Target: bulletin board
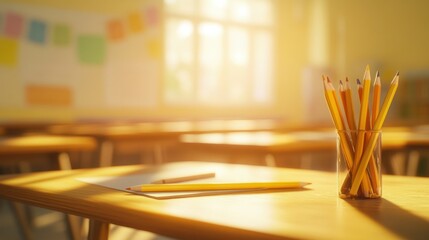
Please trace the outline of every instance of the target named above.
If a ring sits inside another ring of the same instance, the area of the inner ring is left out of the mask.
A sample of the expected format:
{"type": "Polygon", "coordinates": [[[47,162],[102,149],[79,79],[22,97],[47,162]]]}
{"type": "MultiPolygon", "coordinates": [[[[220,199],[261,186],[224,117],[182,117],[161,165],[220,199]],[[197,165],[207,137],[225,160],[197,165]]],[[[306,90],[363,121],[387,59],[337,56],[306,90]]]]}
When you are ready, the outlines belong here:
{"type": "Polygon", "coordinates": [[[21,108],[46,107],[57,107],[74,109],[89,108],[107,109],[112,108],[154,108],[157,104],[160,77],[162,38],[161,27],[161,6],[153,2],[120,14],[106,14],[33,5],[6,3],[0,3],[0,107],[21,108]]]}

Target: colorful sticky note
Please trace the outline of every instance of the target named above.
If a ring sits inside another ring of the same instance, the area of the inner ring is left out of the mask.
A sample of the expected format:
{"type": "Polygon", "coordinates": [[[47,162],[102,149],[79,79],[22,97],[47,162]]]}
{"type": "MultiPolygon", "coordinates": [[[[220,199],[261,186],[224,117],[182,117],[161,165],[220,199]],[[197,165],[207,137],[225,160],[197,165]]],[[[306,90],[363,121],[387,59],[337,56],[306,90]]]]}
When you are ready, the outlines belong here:
{"type": "Polygon", "coordinates": [[[154,59],[160,59],[162,54],[161,52],[162,50],[161,45],[161,41],[162,40],[154,38],[156,39],[151,39],[147,40],[146,45],[147,50],[150,57],[154,59]]]}
{"type": "Polygon", "coordinates": [[[18,41],[15,39],[0,37],[0,65],[3,65],[12,67],[17,65],[18,53],[19,48],[18,41]]]}
{"type": "Polygon", "coordinates": [[[159,12],[157,7],[153,6],[149,6],[145,11],[146,20],[149,25],[153,27],[157,26],[159,19],[159,12]]]}
{"type": "Polygon", "coordinates": [[[141,32],[143,29],[143,23],[141,14],[137,12],[133,13],[131,13],[128,17],[128,22],[130,31],[134,33],[141,32]]]}
{"type": "Polygon", "coordinates": [[[71,30],[69,26],[64,24],[57,24],[53,26],[53,43],[58,46],[67,46],[70,44],[71,40],[71,30]]]}
{"type": "Polygon", "coordinates": [[[5,36],[11,37],[14,38],[19,38],[22,34],[23,29],[24,25],[24,19],[21,15],[11,12],[6,14],[4,26],[4,32],[5,36]]]}
{"type": "Polygon", "coordinates": [[[121,40],[123,37],[124,39],[125,33],[123,23],[119,20],[111,20],[107,22],[107,34],[110,40],[114,41],[121,40]]]}
{"type": "Polygon", "coordinates": [[[25,91],[26,101],[28,105],[56,106],[62,107],[67,106],[71,106],[73,101],[71,89],[69,87],[65,86],[38,85],[27,85],[25,91]]]}
{"type": "Polygon", "coordinates": [[[2,14],[0,14],[0,34],[3,33],[4,19],[4,15],[2,14]]]}
{"type": "Polygon", "coordinates": [[[28,39],[33,42],[42,44],[45,42],[46,38],[46,34],[47,28],[46,23],[43,22],[38,20],[31,20],[29,25],[28,34],[28,39]]]}
{"type": "Polygon", "coordinates": [[[101,36],[95,35],[82,35],[77,38],[78,51],[78,56],[79,60],[83,63],[92,64],[100,64],[104,63],[106,55],[106,43],[105,39],[101,36]]]}

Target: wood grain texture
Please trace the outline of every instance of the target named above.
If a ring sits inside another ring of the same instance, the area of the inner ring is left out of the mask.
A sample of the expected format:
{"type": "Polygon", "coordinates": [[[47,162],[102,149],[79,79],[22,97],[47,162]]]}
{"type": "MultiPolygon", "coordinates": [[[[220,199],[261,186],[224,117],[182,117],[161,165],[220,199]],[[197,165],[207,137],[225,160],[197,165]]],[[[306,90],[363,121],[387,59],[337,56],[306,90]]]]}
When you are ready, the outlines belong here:
{"type": "Polygon", "coordinates": [[[316,171],[200,162],[171,163],[156,167],[130,166],[38,173],[2,177],[0,181],[0,196],[13,200],[90,218],[102,222],[115,224],[153,232],[172,237],[190,239],[425,239],[429,234],[429,179],[413,177],[391,176],[383,176],[383,198],[370,200],[342,200],[337,195],[336,174],[316,171]],[[281,190],[242,194],[237,194],[164,200],[157,200],[120,191],[80,182],[75,178],[94,176],[116,176],[148,172],[158,173],[175,170],[182,171],[188,169],[216,172],[216,176],[233,176],[244,181],[261,179],[278,181],[293,180],[313,183],[304,190],[281,190]]]}

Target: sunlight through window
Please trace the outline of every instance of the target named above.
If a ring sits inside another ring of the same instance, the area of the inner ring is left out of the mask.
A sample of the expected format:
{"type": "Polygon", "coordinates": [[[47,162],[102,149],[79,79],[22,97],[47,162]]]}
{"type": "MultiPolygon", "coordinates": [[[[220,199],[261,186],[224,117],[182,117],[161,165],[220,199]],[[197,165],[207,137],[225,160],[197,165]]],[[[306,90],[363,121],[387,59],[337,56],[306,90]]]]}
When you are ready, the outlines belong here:
{"type": "Polygon", "coordinates": [[[215,105],[222,106],[256,104],[269,104],[272,100],[274,69],[274,14],[271,0],[179,0],[165,0],[165,7],[166,12],[165,43],[166,68],[164,100],[168,105],[215,105]]]}

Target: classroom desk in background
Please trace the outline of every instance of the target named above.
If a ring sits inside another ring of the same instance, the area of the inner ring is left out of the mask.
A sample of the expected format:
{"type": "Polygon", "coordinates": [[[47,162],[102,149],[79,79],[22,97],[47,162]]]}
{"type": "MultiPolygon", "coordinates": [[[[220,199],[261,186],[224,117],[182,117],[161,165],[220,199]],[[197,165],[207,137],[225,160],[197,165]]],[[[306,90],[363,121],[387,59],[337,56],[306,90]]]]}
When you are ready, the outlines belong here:
{"type": "Polygon", "coordinates": [[[20,162],[29,162],[28,157],[31,156],[46,154],[55,154],[55,159],[58,163],[60,169],[71,169],[71,163],[68,154],[72,152],[88,152],[96,150],[96,143],[95,139],[88,137],[59,136],[43,135],[23,135],[21,136],[6,136],[0,137],[0,164],[4,164],[8,163],[17,164],[20,162]],[[16,160],[17,156],[20,160],[16,160]]]}
{"type": "MultiPolygon", "coordinates": [[[[55,169],[70,170],[72,165],[69,154],[73,152],[83,153],[88,152],[95,151],[96,147],[96,141],[89,137],[56,136],[42,135],[24,135],[22,136],[6,136],[0,137],[0,166],[11,166],[15,169],[18,168],[20,172],[25,172],[32,171],[35,162],[43,162],[45,166],[51,165],[52,161],[55,161],[55,169]]],[[[12,207],[19,223],[24,239],[32,239],[30,228],[28,225],[27,217],[22,206],[18,204],[12,204],[12,207]]],[[[75,240],[80,229],[73,217],[67,216],[68,227],[70,236],[75,240]]]]}
{"type": "MultiPolygon", "coordinates": [[[[321,152],[331,152],[335,153],[337,136],[335,131],[329,130],[321,130],[317,131],[301,131],[279,132],[267,131],[245,132],[221,133],[191,134],[183,134],[180,138],[183,147],[205,149],[212,151],[230,151],[238,154],[243,153],[261,153],[266,155],[268,160],[272,161],[273,157],[277,154],[286,153],[296,153],[307,154],[321,152]]],[[[395,152],[408,156],[413,161],[418,160],[419,153],[429,147],[429,133],[413,131],[405,127],[391,127],[383,129],[382,136],[382,147],[385,152],[395,152]]],[[[416,172],[416,162],[408,165],[410,169],[397,171],[405,171],[411,174],[416,172]]],[[[273,163],[268,163],[268,165],[273,165],[273,163]]]]}
{"type": "Polygon", "coordinates": [[[426,239],[429,234],[429,199],[428,178],[383,175],[383,198],[368,200],[344,200],[337,197],[337,174],[317,171],[242,165],[199,162],[176,162],[154,167],[134,166],[125,166],[91,169],[85,169],[5,176],[0,179],[0,196],[16,201],[90,218],[89,239],[108,239],[109,224],[120,225],[181,239],[410,239],[426,239]],[[156,177],[166,173],[173,175],[187,171],[216,172],[216,177],[234,176],[244,181],[249,180],[295,181],[312,182],[304,189],[267,191],[163,200],[158,200],[117,190],[83,182],[77,179],[86,177],[121,176],[136,174],[152,174],[156,177]]]}
{"type": "Polygon", "coordinates": [[[145,148],[151,149],[154,156],[154,162],[158,164],[163,162],[163,151],[166,147],[177,144],[181,134],[192,133],[225,132],[248,131],[256,131],[282,129],[286,128],[284,121],[276,119],[255,119],[253,120],[240,119],[236,120],[207,120],[185,121],[175,121],[120,123],[110,124],[68,124],[54,125],[48,128],[48,132],[52,134],[83,136],[89,136],[97,138],[99,143],[100,149],[99,166],[112,166],[113,156],[116,149],[126,152],[139,151],[145,148]]]}

